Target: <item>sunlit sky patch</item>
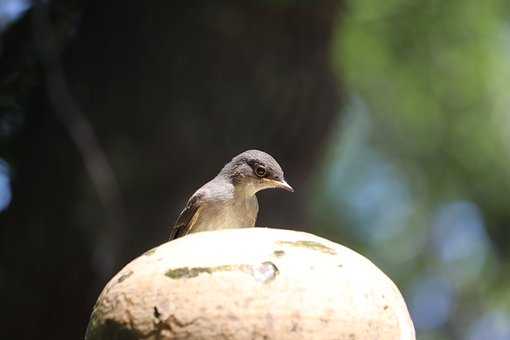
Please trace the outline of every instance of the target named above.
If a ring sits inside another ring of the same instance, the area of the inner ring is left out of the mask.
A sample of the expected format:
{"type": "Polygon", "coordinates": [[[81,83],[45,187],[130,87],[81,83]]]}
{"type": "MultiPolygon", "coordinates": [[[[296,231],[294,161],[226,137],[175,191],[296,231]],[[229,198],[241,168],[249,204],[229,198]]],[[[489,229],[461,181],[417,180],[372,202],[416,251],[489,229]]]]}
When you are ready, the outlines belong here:
{"type": "Polygon", "coordinates": [[[0,30],[4,29],[10,24],[15,21],[23,15],[25,11],[29,9],[31,5],[31,1],[27,0],[0,0],[0,30]]]}

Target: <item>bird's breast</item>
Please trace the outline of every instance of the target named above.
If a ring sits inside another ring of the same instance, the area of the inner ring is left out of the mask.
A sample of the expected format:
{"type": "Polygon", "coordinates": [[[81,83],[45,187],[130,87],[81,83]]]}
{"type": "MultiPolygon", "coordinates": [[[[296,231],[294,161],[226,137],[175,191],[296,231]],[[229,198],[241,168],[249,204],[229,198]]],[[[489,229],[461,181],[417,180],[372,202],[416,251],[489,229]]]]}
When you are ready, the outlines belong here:
{"type": "Polygon", "coordinates": [[[234,200],[225,202],[209,203],[200,209],[200,214],[191,229],[190,232],[235,228],[250,227],[255,226],[258,210],[258,203],[256,198],[254,195],[253,198],[241,200],[234,200]]]}

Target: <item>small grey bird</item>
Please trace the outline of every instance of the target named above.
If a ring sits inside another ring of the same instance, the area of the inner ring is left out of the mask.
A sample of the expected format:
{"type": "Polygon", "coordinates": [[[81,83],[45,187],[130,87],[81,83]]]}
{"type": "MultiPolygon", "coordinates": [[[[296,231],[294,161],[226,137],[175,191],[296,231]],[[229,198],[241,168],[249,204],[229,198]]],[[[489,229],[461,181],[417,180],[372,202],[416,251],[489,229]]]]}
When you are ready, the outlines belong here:
{"type": "Polygon", "coordinates": [[[278,188],[293,192],[293,188],[285,181],[283,172],[277,161],[267,153],[257,150],[248,150],[236,156],[224,166],[217,176],[197,190],[190,198],[171,230],[170,240],[180,237],[189,233],[220,229],[246,227],[253,227],[256,221],[258,210],[257,192],[264,189],[278,188]]]}

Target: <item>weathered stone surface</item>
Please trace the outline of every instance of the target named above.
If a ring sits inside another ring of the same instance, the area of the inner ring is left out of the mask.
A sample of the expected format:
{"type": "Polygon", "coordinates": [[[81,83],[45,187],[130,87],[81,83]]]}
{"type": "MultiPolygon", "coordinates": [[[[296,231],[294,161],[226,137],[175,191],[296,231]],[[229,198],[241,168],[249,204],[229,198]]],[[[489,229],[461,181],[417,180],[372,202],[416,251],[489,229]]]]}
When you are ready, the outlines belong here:
{"type": "Polygon", "coordinates": [[[96,303],[87,331],[86,340],[139,339],[191,339],[195,340],[232,339],[279,339],[392,340],[415,340],[413,325],[401,294],[391,280],[368,260],[350,249],[311,234],[286,230],[259,228],[249,228],[197,233],[164,244],[147,252],[127,265],[107,284],[96,303]]]}

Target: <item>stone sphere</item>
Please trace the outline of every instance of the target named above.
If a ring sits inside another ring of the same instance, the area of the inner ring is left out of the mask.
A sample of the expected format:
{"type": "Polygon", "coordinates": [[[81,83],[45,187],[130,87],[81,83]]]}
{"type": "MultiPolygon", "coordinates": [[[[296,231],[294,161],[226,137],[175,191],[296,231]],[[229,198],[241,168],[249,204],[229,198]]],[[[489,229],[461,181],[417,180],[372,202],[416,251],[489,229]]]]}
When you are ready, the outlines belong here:
{"type": "Polygon", "coordinates": [[[94,307],[85,340],[148,339],[232,340],[259,339],[292,340],[296,339],[367,340],[415,340],[414,328],[405,303],[397,287],[387,276],[366,258],[343,246],[308,233],[279,229],[245,228],[195,233],[161,245],[145,253],[127,265],[106,285],[94,307]]]}

